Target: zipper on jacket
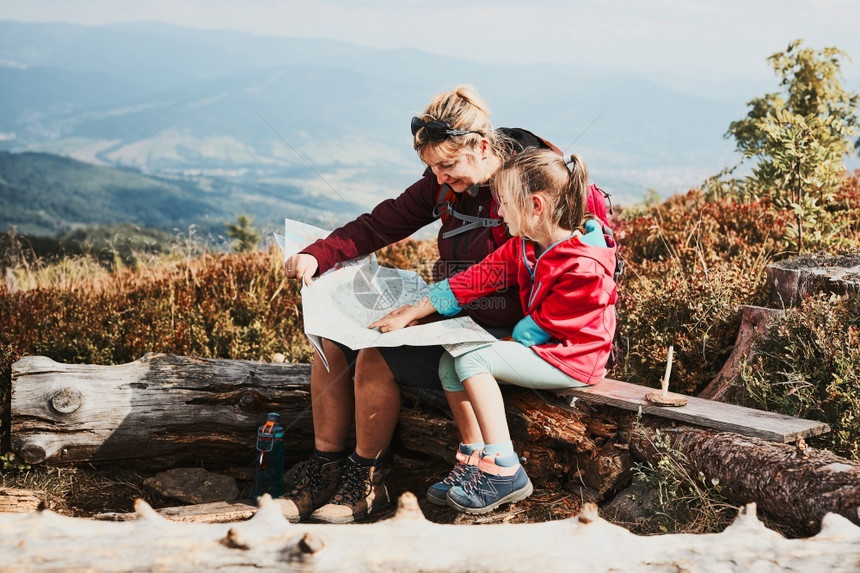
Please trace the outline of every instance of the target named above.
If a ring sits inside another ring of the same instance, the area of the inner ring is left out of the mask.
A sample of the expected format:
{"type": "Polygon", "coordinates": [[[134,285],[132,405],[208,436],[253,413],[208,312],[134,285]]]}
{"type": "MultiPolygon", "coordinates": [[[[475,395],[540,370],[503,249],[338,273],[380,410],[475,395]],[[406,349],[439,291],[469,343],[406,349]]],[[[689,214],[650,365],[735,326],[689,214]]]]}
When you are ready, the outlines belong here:
{"type": "Polygon", "coordinates": [[[542,281],[535,285],[533,284],[528,301],[527,305],[529,309],[533,306],[532,305],[540,290],[542,285],[542,281]]]}
{"type": "MultiPolygon", "coordinates": [[[[524,263],[531,276],[533,281],[537,276],[537,268],[543,256],[558,245],[568,240],[574,236],[574,233],[571,236],[556,242],[551,245],[538,256],[535,259],[534,266],[530,268],[529,263],[527,258],[526,239],[523,237],[522,246],[522,254],[524,263]]],[[[530,309],[542,285],[542,280],[535,285],[533,282],[527,305],[530,309]]]]}
{"type": "Polygon", "coordinates": [[[527,257],[527,246],[526,239],[522,237],[521,245],[523,262],[526,268],[529,273],[532,280],[534,280],[535,276],[536,266],[531,266],[530,262],[527,257]]]}

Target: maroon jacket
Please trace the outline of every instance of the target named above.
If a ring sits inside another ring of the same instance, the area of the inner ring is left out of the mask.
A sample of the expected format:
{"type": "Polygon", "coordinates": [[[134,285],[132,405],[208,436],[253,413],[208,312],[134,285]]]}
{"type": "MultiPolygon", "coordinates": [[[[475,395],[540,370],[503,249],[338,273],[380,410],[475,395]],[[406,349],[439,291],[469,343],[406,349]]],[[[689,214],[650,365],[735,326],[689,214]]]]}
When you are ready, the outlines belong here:
{"type": "MultiPolygon", "coordinates": [[[[327,238],[318,240],[300,252],[316,257],[319,265],[318,273],[323,273],[339,262],[366,255],[405,238],[438,219],[434,215],[439,193],[439,185],[435,176],[428,169],[422,178],[408,188],[397,198],[385,200],[371,211],[335,230],[327,238]]],[[[462,220],[449,216],[444,221],[437,240],[440,258],[434,265],[434,281],[446,279],[480,261],[507,241],[509,235],[487,227],[481,227],[444,239],[443,233],[464,224],[462,220]]],[[[483,326],[511,328],[523,317],[517,285],[512,285],[506,289],[465,306],[463,311],[483,326]]],[[[458,194],[454,208],[465,215],[498,218],[497,213],[490,213],[493,202],[488,183],[480,186],[474,197],[466,192],[458,194]]],[[[528,146],[546,147],[541,140],[526,130],[504,129],[504,133],[516,143],[519,151],[528,146]]]]}

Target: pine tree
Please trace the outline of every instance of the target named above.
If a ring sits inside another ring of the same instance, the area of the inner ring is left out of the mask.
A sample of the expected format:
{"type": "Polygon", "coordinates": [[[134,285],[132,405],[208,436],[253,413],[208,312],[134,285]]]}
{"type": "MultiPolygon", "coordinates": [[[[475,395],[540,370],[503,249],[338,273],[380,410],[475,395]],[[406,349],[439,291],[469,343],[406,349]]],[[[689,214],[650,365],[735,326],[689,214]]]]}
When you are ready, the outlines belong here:
{"type": "Polygon", "coordinates": [[[241,253],[248,253],[255,250],[260,240],[260,234],[258,230],[254,228],[252,219],[248,215],[242,214],[237,217],[236,222],[227,224],[227,236],[233,240],[233,251],[241,253]]]}

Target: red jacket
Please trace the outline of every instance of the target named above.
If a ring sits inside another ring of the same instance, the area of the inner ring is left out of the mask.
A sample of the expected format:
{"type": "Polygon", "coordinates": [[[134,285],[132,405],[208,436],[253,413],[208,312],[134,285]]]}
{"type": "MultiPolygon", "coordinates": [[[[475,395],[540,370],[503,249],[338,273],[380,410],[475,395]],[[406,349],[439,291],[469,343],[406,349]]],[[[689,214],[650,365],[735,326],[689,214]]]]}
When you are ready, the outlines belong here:
{"type": "Polygon", "coordinates": [[[593,384],[603,379],[616,327],[615,304],[617,296],[613,273],[615,269],[615,244],[606,236],[608,248],[585,244],[578,235],[555,244],[536,259],[533,242],[519,238],[513,238],[477,265],[450,278],[447,284],[460,305],[468,303],[513,284],[519,285],[520,299],[525,315],[550,337],[545,342],[532,346],[533,350],[545,360],[575,379],[588,384],[593,384]]]}

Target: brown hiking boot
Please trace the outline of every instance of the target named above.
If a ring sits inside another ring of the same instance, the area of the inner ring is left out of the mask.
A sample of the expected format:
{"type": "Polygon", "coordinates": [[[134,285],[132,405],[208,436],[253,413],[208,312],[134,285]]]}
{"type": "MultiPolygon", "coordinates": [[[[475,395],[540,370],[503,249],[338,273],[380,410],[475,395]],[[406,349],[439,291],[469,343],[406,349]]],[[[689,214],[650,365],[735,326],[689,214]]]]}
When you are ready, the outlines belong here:
{"type": "Polygon", "coordinates": [[[386,488],[383,482],[383,474],[380,466],[361,466],[352,460],[348,458],[341,482],[329,502],[312,513],[310,520],[332,523],[350,523],[364,518],[369,514],[387,508],[391,502],[386,488]]]}
{"type": "Polygon", "coordinates": [[[345,459],[329,462],[318,456],[312,455],[301,470],[293,490],[278,501],[282,514],[291,522],[296,522],[306,519],[314,510],[327,503],[334,493],[341,479],[346,463],[345,459]]]}

